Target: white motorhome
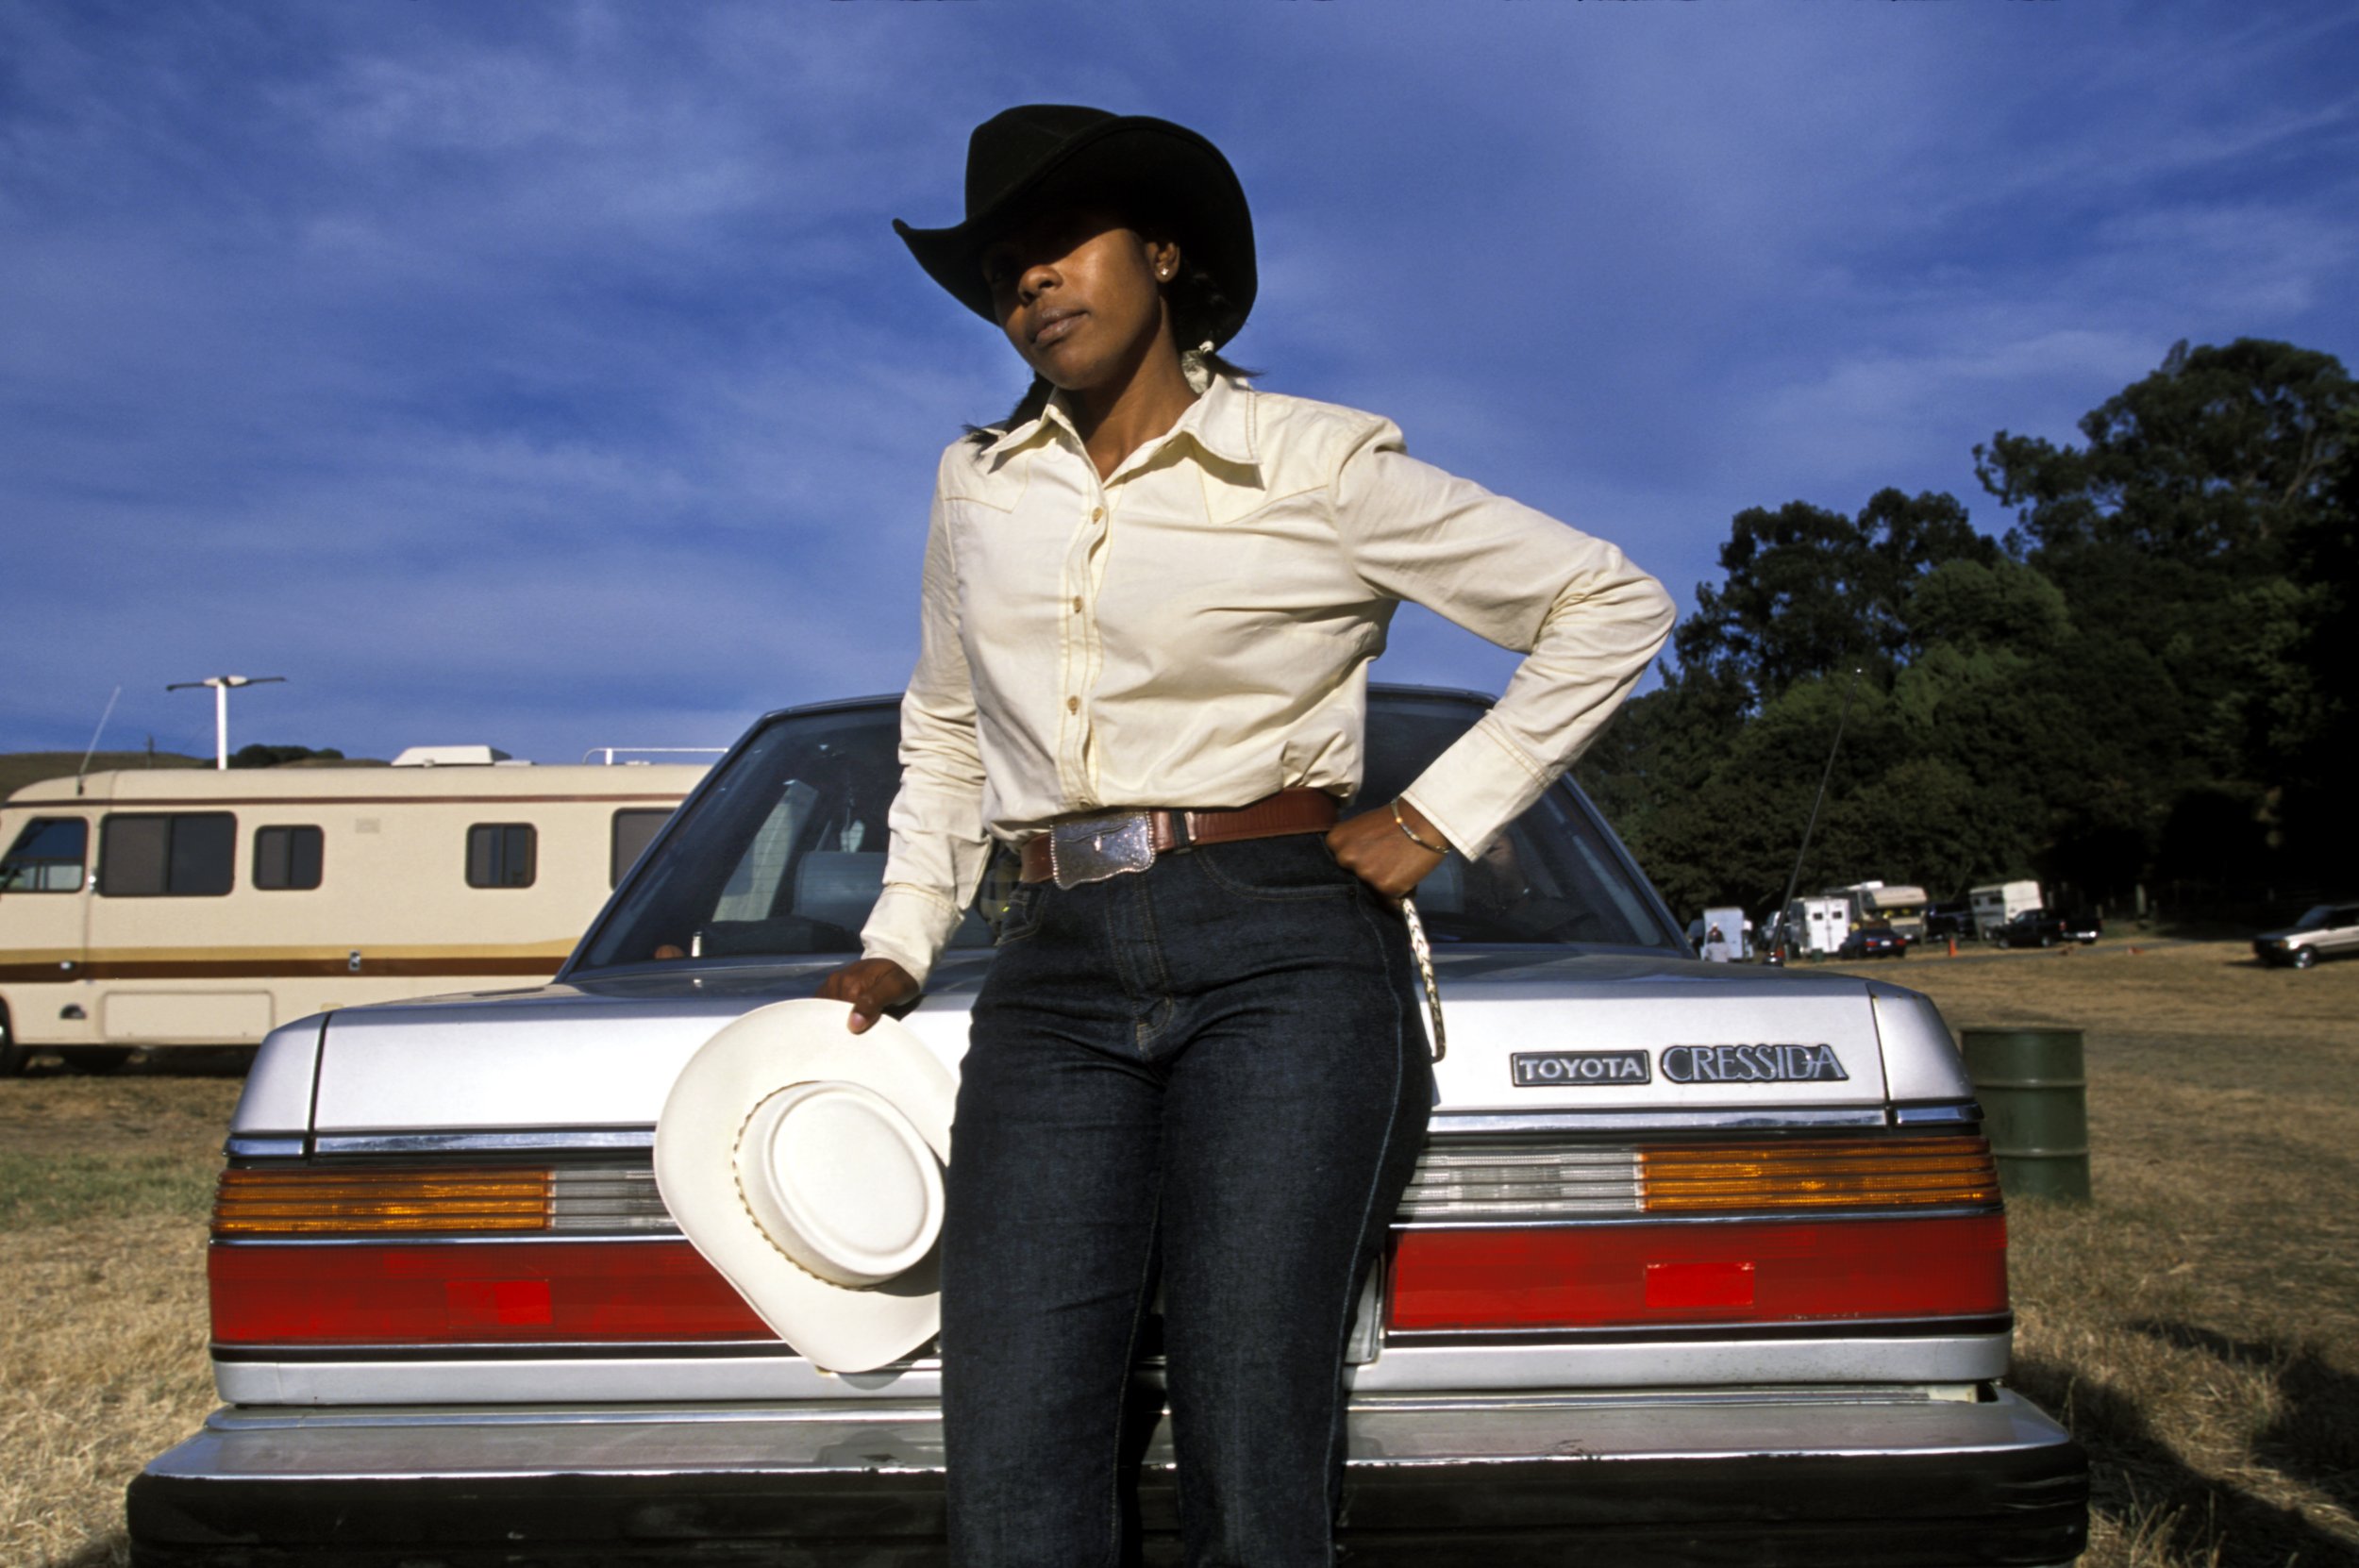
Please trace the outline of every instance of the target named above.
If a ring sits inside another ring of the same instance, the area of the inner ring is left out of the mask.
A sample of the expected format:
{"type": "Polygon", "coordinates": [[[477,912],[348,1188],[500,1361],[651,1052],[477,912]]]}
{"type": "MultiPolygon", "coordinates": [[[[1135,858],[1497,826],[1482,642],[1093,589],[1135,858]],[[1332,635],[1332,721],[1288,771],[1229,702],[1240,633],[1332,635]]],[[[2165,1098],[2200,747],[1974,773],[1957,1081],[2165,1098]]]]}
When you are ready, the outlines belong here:
{"type": "Polygon", "coordinates": [[[406,751],[393,766],[103,772],[24,787],[0,810],[0,1076],[18,1071],[32,1052],[55,1051],[73,1068],[107,1071],[139,1046],[257,1044],[278,1023],[343,1006],[548,978],[620,878],[705,771],[704,765],[540,766],[510,762],[487,746],[406,751]]]}
{"type": "Polygon", "coordinates": [[[1824,896],[1843,900],[1847,907],[1846,922],[1849,929],[1882,923],[1912,943],[1925,938],[1925,913],[1931,898],[1923,887],[1873,880],[1825,890],[1824,896]]]}
{"type": "Polygon", "coordinates": [[[1983,941],[1995,940],[1999,929],[2016,914],[2025,910],[2045,908],[2042,891],[2037,881],[2019,880],[1971,888],[1969,893],[1970,908],[1977,936],[1983,941]]]}

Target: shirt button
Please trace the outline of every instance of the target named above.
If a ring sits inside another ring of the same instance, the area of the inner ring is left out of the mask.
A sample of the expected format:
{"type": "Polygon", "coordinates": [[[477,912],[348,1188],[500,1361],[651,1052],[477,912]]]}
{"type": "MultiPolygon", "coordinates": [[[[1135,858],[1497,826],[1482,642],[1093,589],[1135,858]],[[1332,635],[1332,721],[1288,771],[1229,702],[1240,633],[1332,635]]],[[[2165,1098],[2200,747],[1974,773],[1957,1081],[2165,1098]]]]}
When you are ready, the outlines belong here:
{"type": "Polygon", "coordinates": [[[1069,696],[1066,705],[1069,713],[1078,713],[1080,705],[1078,696],[1069,696]]]}
{"type": "Polygon", "coordinates": [[[1103,507],[1093,508],[1089,518],[1093,523],[1102,521],[1104,515],[1103,507]]]}
{"type": "Polygon", "coordinates": [[[1083,599],[1077,594],[1072,600],[1072,609],[1075,613],[1081,613],[1083,609],[1083,599]]]}

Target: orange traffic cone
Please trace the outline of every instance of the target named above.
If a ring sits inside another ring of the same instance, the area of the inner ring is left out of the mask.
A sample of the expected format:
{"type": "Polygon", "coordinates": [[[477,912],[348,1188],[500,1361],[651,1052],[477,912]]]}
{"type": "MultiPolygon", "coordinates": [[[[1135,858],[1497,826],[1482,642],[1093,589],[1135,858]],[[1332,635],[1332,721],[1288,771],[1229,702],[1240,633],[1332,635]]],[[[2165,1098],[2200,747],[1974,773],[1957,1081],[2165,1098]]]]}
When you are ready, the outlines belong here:
{"type": "Polygon", "coordinates": [[[1948,939],[1948,956],[1953,958],[1957,956],[1957,946],[1954,934],[1948,939]]]}

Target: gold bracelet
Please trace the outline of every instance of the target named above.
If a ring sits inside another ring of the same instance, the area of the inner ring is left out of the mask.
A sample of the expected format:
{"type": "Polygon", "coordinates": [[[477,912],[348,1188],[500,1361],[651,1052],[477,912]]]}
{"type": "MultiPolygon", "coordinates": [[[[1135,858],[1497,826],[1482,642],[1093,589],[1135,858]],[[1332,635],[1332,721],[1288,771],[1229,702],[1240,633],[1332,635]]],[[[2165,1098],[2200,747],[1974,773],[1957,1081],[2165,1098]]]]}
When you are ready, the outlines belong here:
{"type": "Polygon", "coordinates": [[[1429,852],[1445,855],[1448,854],[1447,845],[1432,843],[1419,837],[1407,822],[1402,813],[1399,800],[1396,798],[1392,803],[1391,809],[1394,820],[1401,832],[1414,843],[1429,852]]]}

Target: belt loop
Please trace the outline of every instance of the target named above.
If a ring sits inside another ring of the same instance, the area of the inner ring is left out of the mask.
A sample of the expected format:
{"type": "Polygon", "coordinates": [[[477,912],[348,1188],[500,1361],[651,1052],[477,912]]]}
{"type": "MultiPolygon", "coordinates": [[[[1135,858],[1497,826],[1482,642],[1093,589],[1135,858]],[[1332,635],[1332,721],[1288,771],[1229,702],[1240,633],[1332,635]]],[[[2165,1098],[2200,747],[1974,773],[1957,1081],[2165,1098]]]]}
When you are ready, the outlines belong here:
{"type": "Polygon", "coordinates": [[[1193,848],[1195,844],[1195,834],[1192,822],[1193,813],[1185,809],[1174,809],[1168,813],[1172,826],[1173,848],[1175,852],[1193,848]]]}

